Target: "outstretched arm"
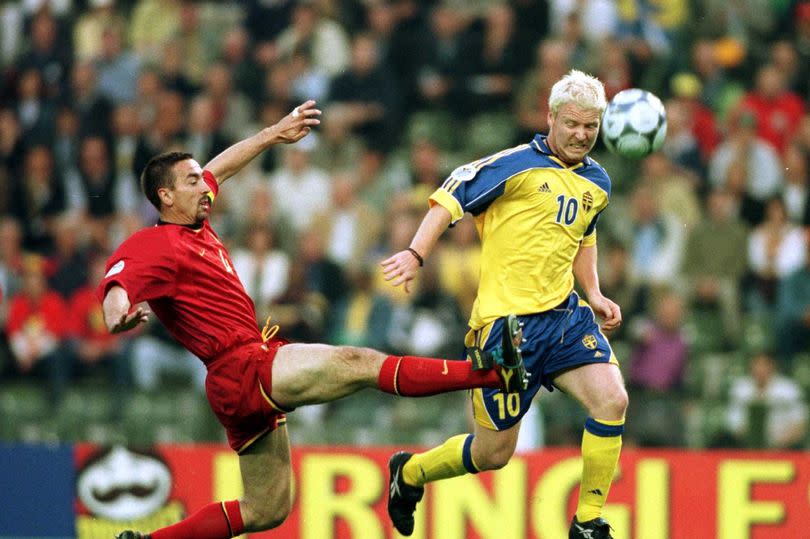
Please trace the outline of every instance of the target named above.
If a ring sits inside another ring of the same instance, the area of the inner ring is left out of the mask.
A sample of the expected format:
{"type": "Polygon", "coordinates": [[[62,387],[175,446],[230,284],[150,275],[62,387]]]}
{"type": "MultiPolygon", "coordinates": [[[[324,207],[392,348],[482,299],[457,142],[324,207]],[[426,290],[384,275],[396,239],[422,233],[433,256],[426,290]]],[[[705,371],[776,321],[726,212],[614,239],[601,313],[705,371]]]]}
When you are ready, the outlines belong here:
{"type": "Polygon", "coordinates": [[[591,308],[604,320],[602,327],[605,331],[617,328],[622,322],[621,310],[618,304],[603,296],[599,286],[597,267],[597,248],[595,244],[590,246],[580,246],[573,264],[574,276],[586,295],[591,308]]]}
{"type": "Polygon", "coordinates": [[[432,251],[438,239],[451,223],[452,217],[449,211],[441,205],[436,204],[427,212],[408,249],[399,252],[381,262],[384,275],[386,281],[391,281],[393,286],[404,285],[405,292],[409,292],[409,282],[413,280],[420,266],[432,251]]]}
{"type": "Polygon", "coordinates": [[[295,108],[277,123],[269,127],[264,128],[260,132],[233,145],[223,151],[206,164],[204,168],[212,173],[220,184],[235,174],[262,152],[273,145],[281,143],[289,144],[297,142],[309,133],[312,127],[320,123],[318,117],[322,112],[315,108],[315,101],[310,100],[295,108]]]}
{"type": "Polygon", "coordinates": [[[148,316],[149,312],[139,307],[131,313],[129,312],[131,305],[128,295],[125,289],[120,286],[113,286],[108,290],[103,302],[103,311],[105,323],[109,331],[114,334],[124,332],[134,328],[140,324],[148,321],[148,316]]]}

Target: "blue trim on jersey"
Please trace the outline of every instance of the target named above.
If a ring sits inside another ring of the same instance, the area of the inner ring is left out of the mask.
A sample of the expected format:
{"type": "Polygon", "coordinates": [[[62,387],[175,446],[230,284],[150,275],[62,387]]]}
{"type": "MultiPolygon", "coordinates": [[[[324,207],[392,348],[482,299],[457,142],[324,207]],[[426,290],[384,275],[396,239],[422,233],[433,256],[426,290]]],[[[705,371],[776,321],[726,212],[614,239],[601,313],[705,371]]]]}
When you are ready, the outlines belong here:
{"type": "Polygon", "coordinates": [[[612,437],[621,436],[624,431],[624,424],[620,425],[608,425],[600,422],[592,418],[588,417],[585,422],[585,430],[596,436],[603,437],[612,437]]]}
{"type": "Polygon", "coordinates": [[[472,458],[471,451],[471,445],[474,438],[474,433],[467,436],[464,442],[462,452],[462,461],[465,468],[470,474],[476,474],[480,472],[475,466],[472,458]]]}
{"type": "MultiPolygon", "coordinates": [[[[609,200],[611,193],[611,181],[605,169],[596,161],[589,156],[585,156],[581,166],[568,168],[569,170],[595,184],[606,193],[609,200]]],[[[547,142],[547,135],[543,135],[537,134],[533,140],[531,146],[535,151],[546,156],[551,157],[556,155],[549,149],[547,142]]],[[[562,168],[560,165],[548,159],[556,168],[562,168]]]]}

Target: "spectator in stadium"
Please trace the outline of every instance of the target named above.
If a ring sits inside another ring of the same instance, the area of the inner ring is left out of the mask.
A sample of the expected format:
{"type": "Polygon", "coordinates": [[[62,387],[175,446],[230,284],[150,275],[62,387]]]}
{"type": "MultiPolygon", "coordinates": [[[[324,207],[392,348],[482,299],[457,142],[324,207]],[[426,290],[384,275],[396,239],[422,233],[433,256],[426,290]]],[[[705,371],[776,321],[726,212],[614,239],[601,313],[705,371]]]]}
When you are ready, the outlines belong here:
{"type": "Polygon", "coordinates": [[[183,2],[179,0],[138,0],[132,8],[129,30],[129,40],[135,53],[141,56],[146,63],[156,62],[159,58],[163,46],[171,39],[179,34],[182,15],[181,11],[183,2]]]}
{"type": "Polygon", "coordinates": [[[631,387],[658,393],[677,393],[682,389],[688,354],[688,348],[683,328],[684,316],[684,301],[677,293],[669,291],[662,294],[654,306],[653,320],[639,320],[637,327],[632,330],[636,341],[630,360],[630,377],[631,387]]]}
{"type": "Polygon", "coordinates": [[[332,186],[327,172],[312,165],[312,154],[316,151],[319,139],[311,135],[296,145],[283,147],[283,164],[269,178],[269,188],[277,211],[285,220],[291,224],[297,233],[301,233],[312,225],[315,215],[326,210],[331,198],[332,186]]]}
{"type": "Polygon", "coordinates": [[[482,264],[478,294],[465,343],[474,359],[498,345],[491,337],[510,324],[509,312],[518,311],[527,342],[521,345],[531,379],[508,399],[487,389],[473,391],[474,434],[462,434],[429,451],[416,454],[398,452],[389,459],[390,482],[388,513],[398,531],[406,535],[413,534],[415,505],[422,499],[425,483],[506,466],[514,452],[521,419],[541,387],[561,389],[578,401],[588,412],[582,439],[583,470],[579,501],[568,535],[572,538],[610,538],[610,525],[600,516],[618,461],[628,398],[615,357],[601,329],[612,330],[622,324],[621,308],[600,292],[597,268],[596,221],[609,202],[610,180],[603,168],[588,157],[599,132],[601,116],[607,104],[601,81],[573,69],[552,86],[548,106],[549,135],[536,135],[531,142],[456,168],[430,198],[431,207],[409,245],[380,263],[387,281],[406,290],[446,229],[469,212],[474,215],[481,235],[482,264]],[[573,290],[576,280],[589,300],[584,303],[573,290]],[[600,330],[597,315],[604,320],[600,330]]]}
{"type": "Polygon", "coordinates": [[[449,5],[441,3],[430,9],[428,31],[423,35],[418,48],[414,53],[419,56],[419,69],[416,75],[417,81],[417,99],[420,107],[434,111],[451,111],[458,114],[463,112],[464,94],[461,78],[461,69],[464,57],[470,52],[465,49],[467,42],[465,32],[469,23],[469,17],[461,11],[449,5]]]}
{"type": "Polygon", "coordinates": [[[663,152],[656,152],[642,159],[638,183],[648,184],[656,195],[658,208],[663,215],[676,216],[687,233],[692,230],[702,216],[701,202],[698,196],[700,184],[699,177],[683,168],[679,167],[663,152]]]}
{"type": "Polygon", "coordinates": [[[108,99],[100,94],[97,87],[97,73],[92,63],[88,61],[80,61],[72,67],[70,82],[70,92],[63,97],[64,101],[71,104],[77,112],[79,120],[79,138],[91,136],[109,136],[112,105],[108,99]]]}
{"type": "Polygon", "coordinates": [[[683,445],[684,439],[683,419],[679,399],[682,394],[689,351],[684,328],[684,301],[676,292],[668,291],[660,296],[655,306],[652,320],[637,320],[630,332],[634,334],[635,341],[630,360],[629,386],[634,398],[627,411],[633,426],[629,436],[641,445],[670,447],[683,445]]]}
{"type": "Polygon", "coordinates": [[[79,160],[78,135],[79,123],[78,116],[75,110],[69,105],[65,104],[59,107],[56,115],[55,130],[53,144],[53,151],[56,170],[60,170],[64,173],[69,173],[77,168],[79,160]]]}
{"type": "Polygon", "coordinates": [[[87,239],[83,233],[81,218],[75,214],[65,213],[55,219],[53,225],[54,250],[47,259],[48,267],[48,283],[50,288],[58,292],[65,301],[69,301],[75,292],[87,284],[90,258],[86,245],[87,239]]]}
{"type": "Polygon", "coordinates": [[[24,142],[22,138],[22,130],[14,111],[10,108],[0,106],[0,210],[5,214],[10,212],[13,208],[15,188],[19,183],[19,178],[22,172],[25,153],[24,142]]]}
{"type": "Polygon", "coordinates": [[[111,29],[122,37],[126,29],[126,22],[116,6],[116,0],[89,0],[88,9],[83,11],[77,16],[72,32],[74,54],[77,59],[94,61],[102,57],[104,46],[104,33],[111,29]]]}
{"type": "Polygon", "coordinates": [[[810,237],[806,238],[807,252],[805,263],[801,268],[785,276],[778,285],[775,321],[777,350],[779,359],[784,367],[791,365],[795,354],[810,349],[810,237]]]}
{"type": "MultiPolygon", "coordinates": [[[[235,144],[209,162],[204,170],[188,153],[170,152],[152,158],[141,176],[145,194],[160,211],[162,224],[145,228],[127,239],[109,259],[105,278],[96,291],[103,300],[104,320],[111,334],[136,329],[149,318],[146,309],[135,306],[146,300],[175,338],[204,361],[207,367],[206,390],[212,408],[227,431],[231,447],[238,452],[245,494],[241,499],[209,504],[182,521],[147,534],[127,530],[118,535],[118,539],[216,539],[278,527],[291,511],[292,470],[285,412],[304,405],[332,401],[370,386],[397,395],[418,396],[482,386],[512,389],[516,369],[523,368],[519,355],[510,344],[503,351],[505,366],[475,372],[469,363],[428,358],[391,356],[369,349],[293,344],[274,336],[278,328],[257,329],[255,310],[231,264],[226,251],[207,219],[220,185],[272,144],[297,142],[319,123],[314,101],[307,101],[275,124],[235,144]]],[[[510,343],[521,338],[516,321],[504,337],[510,343]]]]}
{"type": "Polygon", "coordinates": [[[803,447],[807,431],[808,411],[801,389],[794,381],[779,373],[775,359],[768,353],[760,353],[751,358],[749,366],[749,374],[734,380],[729,391],[730,402],[727,411],[727,426],[739,445],[748,448],[797,449],[803,447]]]}
{"type": "Polygon", "coordinates": [[[137,83],[142,63],[141,58],[134,53],[124,48],[122,28],[117,26],[112,26],[104,29],[102,33],[101,54],[95,61],[98,80],[98,90],[99,94],[109,100],[113,106],[134,101],[136,95],[137,83]]]}
{"type": "Polygon", "coordinates": [[[45,254],[52,248],[51,221],[66,209],[66,195],[63,182],[59,172],[55,170],[51,150],[44,146],[33,146],[25,152],[23,173],[13,184],[11,199],[13,201],[10,207],[11,212],[23,226],[24,234],[24,249],[45,254]]]}
{"type": "Polygon", "coordinates": [[[346,32],[338,22],[329,19],[321,13],[321,7],[314,0],[305,0],[297,3],[293,8],[291,15],[291,24],[284,30],[280,34],[275,42],[279,56],[283,59],[288,58],[297,50],[308,50],[311,57],[312,64],[333,77],[338,75],[346,69],[350,63],[351,49],[349,38],[346,32]]]}
{"type": "Polygon", "coordinates": [[[759,224],[764,216],[764,207],[767,200],[777,194],[783,183],[781,159],[775,147],[757,135],[759,122],[753,113],[743,112],[729,120],[729,132],[725,141],[719,145],[709,163],[708,175],[711,188],[723,188],[731,192],[736,198],[740,216],[749,224],[753,226],[759,224]]]}
{"type": "Polygon", "coordinates": [[[783,278],[799,269],[804,265],[807,252],[805,245],[805,234],[801,228],[787,220],[784,204],[780,197],[774,197],[767,203],[765,211],[765,220],[751,232],[748,241],[748,264],[751,271],[750,285],[746,287],[747,308],[759,314],[769,314],[775,304],[778,285],[783,278]]]}
{"type": "MultiPolygon", "coordinates": [[[[699,78],[692,72],[682,72],[673,76],[670,80],[670,90],[672,94],[672,103],[683,107],[686,118],[686,124],[697,141],[701,163],[705,167],[722,139],[713,111],[700,100],[703,86],[699,78]]],[[[667,117],[669,118],[672,107],[667,106],[667,117]]]]}
{"type": "Polygon", "coordinates": [[[50,144],[53,136],[56,112],[53,101],[45,99],[42,75],[37,69],[30,69],[20,74],[17,87],[16,113],[21,126],[23,139],[30,145],[39,144],[50,144]]]}
{"type": "Polygon", "coordinates": [[[699,78],[702,86],[701,101],[711,109],[719,121],[725,120],[729,108],[736,103],[744,92],[744,88],[730,76],[727,70],[718,60],[717,47],[712,39],[700,37],[692,43],[692,55],[691,68],[699,78]]]}
{"type": "Polygon", "coordinates": [[[114,204],[117,212],[137,214],[151,217],[138,195],[138,181],[134,167],[137,147],[141,131],[137,108],[133,102],[115,106],[112,117],[112,136],[110,142],[110,157],[115,173],[114,190],[114,204]]]}
{"type": "Polygon", "coordinates": [[[379,241],[383,228],[382,216],[377,210],[358,199],[356,191],[357,187],[354,179],[349,173],[337,173],[332,176],[332,198],[329,207],[314,217],[313,226],[315,233],[323,239],[325,250],[329,258],[348,271],[354,271],[369,263],[368,254],[379,241]]]}
{"type": "Polygon", "coordinates": [[[50,9],[44,9],[38,11],[30,20],[30,48],[20,56],[16,64],[16,71],[21,73],[31,69],[37,70],[43,76],[44,95],[51,100],[57,97],[66,89],[72,59],[69,47],[66,47],[61,35],[60,24],[50,9]]]}
{"type": "Polygon", "coordinates": [[[747,230],[745,224],[734,214],[734,200],[728,192],[722,189],[711,191],[707,198],[705,216],[689,234],[686,244],[684,259],[684,276],[688,285],[688,295],[693,308],[718,310],[722,320],[726,341],[733,344],[740,336],[741,327],[740,312],[740,287],[747,268],[746,259],[739,255],[747,249],[747,230]]]}
{"type": "Polygon", "coordinates": [[[351,61],[347,70],[333,78],[329,90],[328,122],[341,124],[344,130],[359,135],[367,146],[380,147],[385,150],[390,150],[396,143],[400,121],[400,96],[393,77],[379,62],[376,43],[370,34],[360,34],[352,40],[351,61]]]}
{"type": "Polygon", "coordinates": [[[9,298],[8,320],[6,330],[12,353],[16,373],[21,377],[32,376],[46,378],[49,388],[49,395],[53,404],[57,404],[63,395],[69,381],[70,373],[70,362],[64,348],[68,317],[67,307],[65,302],[57,292],[48,288],[45,273],[45,259],[38,255],[28,255],[23,262],[22,287],[18,293],[9,298]]]}
{"type": "Polygon", "coordinates": [[[631,270],[633,277],[649,293],[655,292],[656,288],[670,285],[677,277],[681,269],[686,233],[678,216],[662,212],[659,206],[660,200],[652,185],[648,183],[640,183],[633,191],[631,197],[632,241],[630,250],[631,254],[631,270]]]}
{"type": "Polygon", "coordinates": [[[95,136],[81,140],[79,151],[78,183],[81,190],[80,200],[77,201],[77,205],[85,214],[92,223],[107,223],[115,211],[114,203],[115,173],[110,157],[107,141],[103,137],[95,136]]]}
{"type": "Polygon", "coordinates": [[[233,88],[232,75],[228,66],[223,62],[216,62],[209,67],[205,75],[205,81],[203,89],[204,94],[210,99],[213,106],[212,125],[215,130],[220,130],[229,140],[236,140],[242,138],[244,131],[249,128],[254,111],[252,102],[246,95],[233,88]]]}
{"type": "Polygon", "coordinates": [[[0,218],[0,328],[5,326],[8,303],[4,298],[8,298],[17,293],[21,286],[21,279],[24,259],[22,247],[22,228],[18,221],[12,217],[6,215],[0,218]]]}
{"type": "Polygon", "coordinates": [[[230,145],[230,140],[221,129],[217,129],[214,114],[214,104],[211,98],[204,93],[193,98],[189,104],[187,127],[185,131],[185,139],[183,147],[188,148],[193,155],[198,155],[207,159],[214,157],[230,145]]]}
{"type": "Polygon", "coordinates": [[[348,279],[350,284],[348,293],[335,303],[327,330],[328,341],[337,345],[363,346],[378,349],[392,349],[392,345],[388,339],[393,317],[393,306],[389,299],[373,290],[373,270],[368,266],[360,266],[349,274],[348,279]]]}
{"type": "Polygon", "coordinates": [[[807,149],[798,141],[793,141],[787,146],[783,159],[785,171],[784,176],[784,184],[782,192],[782,197],[788,217],[790,221],[805,226],[810,226],[810,171],[808,167],[810,160],[807,149]]]}
{"type": "Polygon", "coordinates": [[[71,358],[75,363],[74,367],[79,375],[91,374],[102,368],[108,370],[108,378],[119,394],[128,391],[130,387],[130,371],[129,358],[124,336],[111,334],[107,331],[101,306],[96,298],[95,289],[104,278],[106,261],[106,257],[97,254],[89,262],[89,279],[85,286],[79,288],[69,297],[67,335],[71,358]]]}
{"type": "Polygon", "coordinates": [[[740,111],[753,113],[756,120],[756,136],[772,145],[779,153],[783,153],[788,143],[797,131],[801,119],[805,112],[806,107],[801,97],[791,91],[787,85],[786,76],[774,63],[767,63],[759,68],[756,75],[754,88],[744,96],[739,105],[740,111]]]}
{"type": "Polygon", "coordinates": [[[518,52],[515,13],[514,9],[509,3],[496,3],[486,8],[483,17],[483,30],[479,33],[474,33],[463,59],[466,65],[462,68],[466,90],[465,94],[468,98],[466,105],[468,114],[474,114],[482,111],[493,112],[505,112],[510,110],[515,80],[521,62],[525,60],[525,55],[518,52]]]}
{"type": "Polygon", "coordinates": [[[250,35],[244,28],[236,27],[227,31],[223,37],[222,44],[222,60],[228,67],[232,75],[233,86],[237,91],[246,95],[254,102],[258,102],[263,98],[262,91],[262,70],[257,64],[252,56],[250,35]]]}
{"type": "Polygon", "coordinates": [[[272,226],[255,224],[247,230],[245,246],[236,249],[232,257],[234,270],[245,285],[245,289],[259,312],[268,312],[275,300],[284,294],[288,288],[290,268],[290,260],[287,254],[277,248],[274,242],[272,226]]]}

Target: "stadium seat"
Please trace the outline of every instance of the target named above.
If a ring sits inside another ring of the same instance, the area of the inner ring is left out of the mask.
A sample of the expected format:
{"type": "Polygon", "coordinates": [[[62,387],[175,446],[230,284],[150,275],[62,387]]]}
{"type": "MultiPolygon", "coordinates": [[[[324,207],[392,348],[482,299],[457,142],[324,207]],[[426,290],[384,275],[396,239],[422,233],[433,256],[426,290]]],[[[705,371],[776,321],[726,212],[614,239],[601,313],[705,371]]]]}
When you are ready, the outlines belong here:
{"type": "Polygon", "coordinates": [[[479,158],[486,155],[491,154],[514,145],[517,133],[513,116],[508,113],[480,113],[469,120],[464,138],[464,147],[470,159],[479,158]]]}
{"type": "Polygon", "coordinates": [[[453,150],[458,146],[457,141],[459,138],[459,130],[454,119],[450,113],[445,111],[420,111],[411,115],[406,130],[407,143],[411,145],[420,140],[429,140],[443,150],[453,150]]]}
{"type": "Polygon", "coordinates": [[[803,388],[805,395],[805,399],[810,399],[810,354],[806,353],[802,354],[799,354],[794,357],[791,363],[790,376],[803,388]]]}
{"type": "Polygon", "coordinates": [[[719,313],[717,311],[705,309],[693,309],[689,315],[685,325],[685,330],[691,345],[692,351],[696,353],[706,353],[722,351],[726,344],[725,339],[725,333],[719,313]]]}

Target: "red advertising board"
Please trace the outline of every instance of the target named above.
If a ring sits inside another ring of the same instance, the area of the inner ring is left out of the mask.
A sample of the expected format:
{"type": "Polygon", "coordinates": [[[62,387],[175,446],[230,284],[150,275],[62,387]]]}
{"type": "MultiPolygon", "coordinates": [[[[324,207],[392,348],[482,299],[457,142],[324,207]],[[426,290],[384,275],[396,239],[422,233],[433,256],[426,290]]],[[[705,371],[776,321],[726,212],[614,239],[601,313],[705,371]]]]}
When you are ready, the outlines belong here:
{"type": "MultiPolygon", "coordinates": [[[[810,459],[805,453],[749,452],[701,452],[627,449],[623,453],[618,474],[611,491],[606,515],[614,527],[616,539],[749,539],[783,538],[810,539],[810,459]]],[[[104,449],[83,445],[76,448],[77,476],[77,538],[111,538],[111,532],[131,526],[145,531],[165,525],[211,501],[239,497],[241,489],[237,456],[225,446],[162,446],[143,452],[121,447],[104,449]]],[[[416,517],[415,539],[565,539],[576,500],[581,463],[576,449],[551,449],[517,456],[502,470],[430,484],[416,517]]],[[[278,530],[250,536],[300,539],[388,539],[397,537],[385,514],[386,464],[391,448],[309,447],[293,449],[295,503],[292,514],[278,530]]]]}

